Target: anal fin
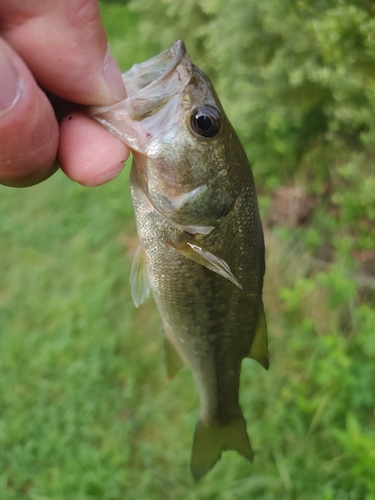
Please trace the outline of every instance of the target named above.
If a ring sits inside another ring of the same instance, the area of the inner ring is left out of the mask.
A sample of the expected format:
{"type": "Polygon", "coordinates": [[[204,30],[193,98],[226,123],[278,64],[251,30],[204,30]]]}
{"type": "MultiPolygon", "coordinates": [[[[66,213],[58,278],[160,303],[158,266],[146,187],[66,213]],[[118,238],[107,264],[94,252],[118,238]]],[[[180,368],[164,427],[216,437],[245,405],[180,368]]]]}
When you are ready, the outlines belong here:
{"type": "Polygon", "coordinates": [[[164,348],[166,368],[167,372],[167,376],[169,380],[173,379],[176,374],[185,366],[185,364],[181,357],[174,346],[168,338],[164,336],[164,348]]]}

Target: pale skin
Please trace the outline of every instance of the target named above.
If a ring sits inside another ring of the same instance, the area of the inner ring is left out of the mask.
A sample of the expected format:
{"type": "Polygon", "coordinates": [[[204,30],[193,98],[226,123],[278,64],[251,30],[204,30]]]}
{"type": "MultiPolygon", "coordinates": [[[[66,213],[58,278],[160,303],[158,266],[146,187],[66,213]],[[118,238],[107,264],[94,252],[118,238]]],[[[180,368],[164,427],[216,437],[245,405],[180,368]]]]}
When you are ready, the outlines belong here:
{"type": "Polygon", "coordinates": [[[68,177],[82,185],[93,186],[107,182],[119,173],[129,155],[128,147],[100,126],[88,118],[78,105],[107,105],[123,100],[126,96],[119,69],[109,51],[106,35],[99,16],[97,0],[1,0],[0,5],[0,183],[8,186],[21,187],[36,184],[48,178],[60,166],[68,177]],[[58,110],[59,122],[55,115],[54,108],[58,110]]]}

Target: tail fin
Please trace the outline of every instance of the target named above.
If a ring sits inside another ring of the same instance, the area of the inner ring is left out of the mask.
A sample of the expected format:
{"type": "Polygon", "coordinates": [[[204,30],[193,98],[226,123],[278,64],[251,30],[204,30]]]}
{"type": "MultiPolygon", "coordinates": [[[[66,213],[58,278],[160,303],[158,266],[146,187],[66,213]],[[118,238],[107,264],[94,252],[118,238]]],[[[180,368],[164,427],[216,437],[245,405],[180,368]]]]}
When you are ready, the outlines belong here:
{"type": "Polygon", "coordinates": [[[246,424],[242,413],[234,420],[228,424],[222,424],[216,421],[206,424],[200,420],[196,426],[192,449],[190,466],[193,477],[197,481],[209,472],[220,458],[222,451],[229,450],[235,450],[247,459],[251,461],[253,457],[253,453],[250,444],[246,429],[246,424]]]}

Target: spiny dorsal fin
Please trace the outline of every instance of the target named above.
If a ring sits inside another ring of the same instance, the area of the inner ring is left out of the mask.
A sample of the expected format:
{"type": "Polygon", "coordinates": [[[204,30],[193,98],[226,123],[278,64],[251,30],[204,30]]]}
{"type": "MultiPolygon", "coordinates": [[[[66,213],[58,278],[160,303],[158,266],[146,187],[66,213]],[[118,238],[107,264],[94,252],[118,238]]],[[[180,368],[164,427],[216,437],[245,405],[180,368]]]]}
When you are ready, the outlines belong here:
{"type": "Polygon", "coordinates": [[[149,282],[145,254],[140,244],[139,244],[133,261],[131,271],[130,278],[131,292],[134,303],[136,307],[139,307],[150,294],[150,284],[149,282]]]}
{"type": "Polygon", "coordinates": [[[258,321],[254,338],[248,357],[255,359],[258,362],[267,370],[269,366],[269,358],[267,338],[267,326],[263,303],[261,299],[260,303],[258,321]]]}
{"type": "Polygon", "coordinates": [[[242,289],[242,287],[231,271],[229,265],[221,258],[207,250],[198,242],[188,235],[184,234],[178,243],[169,242],[175,249],[189,259],[194,261],[227,279],[239,288],[242,289]]]}

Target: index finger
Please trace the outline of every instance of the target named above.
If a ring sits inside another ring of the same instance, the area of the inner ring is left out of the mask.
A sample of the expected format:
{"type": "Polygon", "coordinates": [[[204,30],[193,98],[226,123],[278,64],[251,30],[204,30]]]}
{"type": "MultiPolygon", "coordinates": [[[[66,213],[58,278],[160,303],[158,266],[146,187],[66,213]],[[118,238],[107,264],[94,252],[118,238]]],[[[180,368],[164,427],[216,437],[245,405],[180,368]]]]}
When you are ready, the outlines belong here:
{"type": "Polygon", "coordinates": [[[40,85],[46,90],[66,100],[82,104],[110,104],[125,98],[126,94],[119,69],[109,50],[106,35],[100,19],[97,0],[27,0],[0,0],[0,30],[3,36],[24,60],[40,85]]]}

